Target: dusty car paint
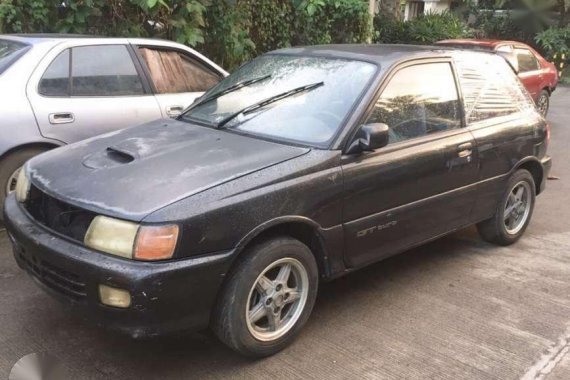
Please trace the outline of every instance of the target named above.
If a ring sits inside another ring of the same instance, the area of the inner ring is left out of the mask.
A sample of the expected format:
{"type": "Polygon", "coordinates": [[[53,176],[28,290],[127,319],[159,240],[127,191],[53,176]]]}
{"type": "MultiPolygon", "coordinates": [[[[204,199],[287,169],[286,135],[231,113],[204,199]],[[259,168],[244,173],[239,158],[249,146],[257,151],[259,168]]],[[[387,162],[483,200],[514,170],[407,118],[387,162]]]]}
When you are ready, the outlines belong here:
{"type": "Polygon", "coordinates": [[[467,124],[464,114],[461,128],[392,145],[372,152],[346,153],[355,132],[370,111],[372,103],[394,71],[404,65],[434,59],[452,63],[454,52],[428,47],[342,45],[286,49],[272,54],[303,55],[362,60],[375,63],[381,68],[328,149],[292,145],[176,121],[163,121],[97,138],[37,157],[28,163],[34,190],[40,198],[88,220],[98,213],[148,224],[177,223],[181,232],[174,258],[166,262],[144,263],[118,258],[86,248],[78,235],[68,231],[84,222],[57,223],[58,232],[36,220],[31,207],[19,205],[13,195],[7,200],[5,215],[19,264],[62,298],[69,299],[64,290],[50,283],[50,265],[57,267],[60,274],[71,273],[81,279],[82,292],[73,303],[88,313],[92,311],[101,324],[122,330],[136,336],[157,334],[182,328],[205,328],[223,278],[236,259],[256,237],[277,232],[288,234],[304,241],[316,255],[322,279],[334,278],[460,228],[486,219],[493,215],[507,179],[518,168],[527,168],[535,178],[538,194],[543,188],[551,162],[546,153],[547,124],[533,109],[515,119],[467,124]],[[119,311],[101,307],[92,289],[99,282],[132,291],[135,308],[119,311]]]}

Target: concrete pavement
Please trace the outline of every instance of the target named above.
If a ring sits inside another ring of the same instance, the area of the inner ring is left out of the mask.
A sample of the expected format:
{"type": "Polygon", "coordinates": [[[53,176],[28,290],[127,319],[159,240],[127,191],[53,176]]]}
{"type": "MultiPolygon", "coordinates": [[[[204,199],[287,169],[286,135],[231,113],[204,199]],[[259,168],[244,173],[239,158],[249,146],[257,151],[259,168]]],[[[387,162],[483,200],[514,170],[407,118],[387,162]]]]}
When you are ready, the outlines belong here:
{"type": "Polygon", "coordinates": [[[538,198],[533,220],[524,238],[513,247],[498,247],[482,242],[473,227],[322,286],[314,312],[306,328],[292,346],[278,355],[261,361],[246,360],[227,349],[209,335],[197,334],[140,342],[95,328],[71,315],[35,285],[31,279],[18,269],[12,257],[5,233],[0,233],[0,378],[7,378],[12,365],[21,357],[32,352],[48,352],[63,362],[71,379],[217,379],[308,378],[327,379],[529,379],[570,380],[570,167],[570,88],[560,88],[554,95],[549,119],[552,123],[552,141],[550,152],[554,160],[553,173],[562,179],[548,182],[546,192],[538,198]]]}

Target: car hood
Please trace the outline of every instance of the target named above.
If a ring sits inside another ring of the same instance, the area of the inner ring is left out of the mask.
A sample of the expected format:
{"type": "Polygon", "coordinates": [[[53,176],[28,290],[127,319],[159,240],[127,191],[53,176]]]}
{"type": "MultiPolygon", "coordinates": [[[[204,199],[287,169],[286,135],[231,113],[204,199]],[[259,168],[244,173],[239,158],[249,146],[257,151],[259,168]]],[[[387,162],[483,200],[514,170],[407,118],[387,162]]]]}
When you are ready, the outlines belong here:
{"type": "Polygon", "coordinates": [[[42,191],[62,201],[94,212],[126,219],[139,221],[152,212],[177,201],[216,186],[307,153],[310,149],[279,144],[220,130],[197,126],[174,120],[160,120],[144,125],[115,132],[54,150],[32,159],[27,166],[32,183],[42,191]]]}

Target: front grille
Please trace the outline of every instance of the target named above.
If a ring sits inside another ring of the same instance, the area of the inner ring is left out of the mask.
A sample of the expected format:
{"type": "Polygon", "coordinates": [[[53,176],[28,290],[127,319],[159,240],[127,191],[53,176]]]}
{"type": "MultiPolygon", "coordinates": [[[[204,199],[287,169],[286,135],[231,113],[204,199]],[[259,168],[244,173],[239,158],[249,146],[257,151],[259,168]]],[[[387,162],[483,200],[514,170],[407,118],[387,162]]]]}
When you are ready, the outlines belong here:
{"type": "Polygon", "coordinates": [[[78,300],[82,299],[86,297],[86,285],[78,275],[62,269],[48,262],[36,259],[34,257],[28,258],[21,252],[19,252],[19,258],[21,263],[39,280],[48,287],[73,299],[78,300]]]}
{"type": "Polygon", "coordinates": [[[73,206],[59,200],[43,192],[36,187],[32,185],[29,198],[25,205],[25,207],[34,219],[41,224],[54,231],[79,242],[83,242],[85,234],[92,220],[95,218],[96,214],[73,206]]]}

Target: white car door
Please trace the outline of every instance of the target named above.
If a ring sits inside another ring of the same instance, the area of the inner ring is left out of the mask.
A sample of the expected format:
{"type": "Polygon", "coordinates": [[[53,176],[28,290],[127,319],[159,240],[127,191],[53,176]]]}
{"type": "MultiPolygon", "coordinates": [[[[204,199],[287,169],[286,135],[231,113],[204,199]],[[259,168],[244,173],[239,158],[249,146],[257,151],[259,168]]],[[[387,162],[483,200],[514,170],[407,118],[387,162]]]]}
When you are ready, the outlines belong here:
{"type": "Polygon", "coordinates": [[[143,73],[140,64],[127,40],[111,39],[77,39],[64,42],[48,53],[40,63],[30,78],[27,88],[27,94],[33,109],[42,135],[69,143],[107,132],[148,122],[162,117],[157,101],[143,73]]]}
{"type": "Polygon", "coordinates": [[[163,117],[176,117],[198,97],[221,80],[227,75],[223,70],[196,52],[181,46],[152,45],[134,42],[133,46],[137,52],[142,65],[145,69],[162,113],[163,117]]]}

